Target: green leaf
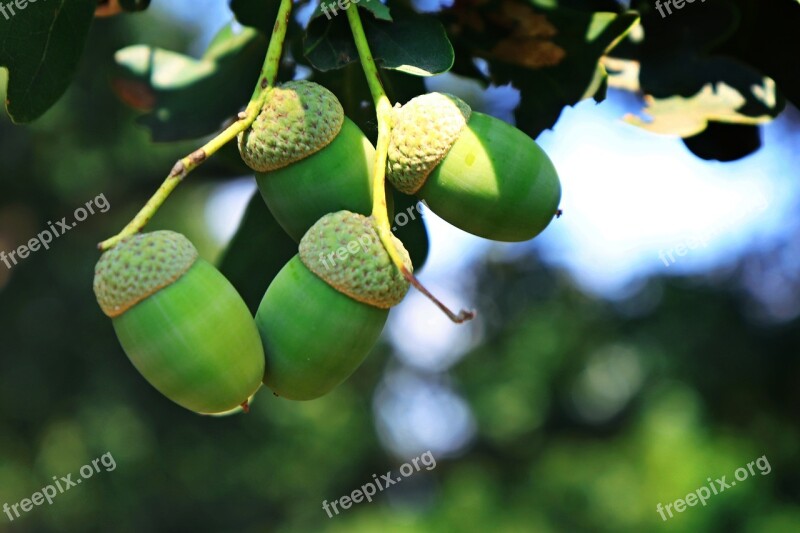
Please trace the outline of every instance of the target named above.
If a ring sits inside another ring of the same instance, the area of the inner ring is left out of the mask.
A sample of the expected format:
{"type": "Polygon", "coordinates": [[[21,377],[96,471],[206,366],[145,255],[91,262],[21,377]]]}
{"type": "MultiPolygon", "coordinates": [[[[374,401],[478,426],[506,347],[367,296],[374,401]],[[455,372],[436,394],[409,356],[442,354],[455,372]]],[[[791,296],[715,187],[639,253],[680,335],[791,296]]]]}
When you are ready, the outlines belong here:
{"type": "Polygon", "coordinates": [[[781,93],[797,107],[800,107],[800,65],[797,60],[800,43],[800,0],[772,0],[756,3],[741,0],[739,4],[741,12],[741,24],[729,43],[735,52],[737,57],[756,68],[765,75],[774,79],[781,93]]]}
{"type": "Polygon", "coordinates": [[[285,232],[274,218],[257,191],[249,203],[239,227],[219,262],[219,269],[234,286],[243,298],[251,311],[254,314],[269,284],[283,267],[298,252],[298,246],[285,232]]]}
{"type": "Polygon", "coordinates": [[[449,71],[454,62],[454,51],[443,27],[439,21],[434,18],[422,15],[405,15],[395,19],[394,23],[372,23],[367,26],[367,37],[373,47],[380,66],[418,76],[432,76],[449,71]]]}
{"type": "Polygon", "coordinates": [[[83,52],[96,5],[96,0],[50,0],[26,4],[24,9],[19,8],[20,3],[0,2],[0,66],[8,68],[9,75],[5,107],[15,123],[26,123],[38,118],[57,102],[71,83],[83,52]]]}
{"type": "Polygon", "coordinates": [[[258,29],[267,34],[271,34],[279,10],[280,0],[231,0],[230,7],[236,18],[240,24],[258,29]]]}
{"type": "Polygon", "coordinates": [[[127,104],[147,113],[138,120],[150,129],[154,140],[167,141],[196,138],[209,134],[217,130],[247,102],[256,82],[268,43],[263,35],[253,28],[246,28],[237,32],[229,25],[222,29],[213,40],[203,57],[199,60],[174,52],[142,45],[136,45],[118,51],[115,58],[119,68],[112,81],[115,91],[127,104]]]}
{"type": "MultiPolygon", "coordinates": [[[[373,17],[363,17],[363,22],[368,41],[377,64],[382,68],[396,70],[418,76],[430,76],[447,72],[454,64],[454,50],[440,22],[433,17],[403,12],[394,14],[393,21],[377,20],[373,17]]],[[[337,69],[357,60],[358,54],[346,18],[340,16],[328,21],[320,17],[313,19],[309,24],[304,43],[304,54],[313,66],[322,71],[337,69]]]]}
{"type": "MultiPolygon", "coordinates": [[[[374,108],[372,104],[372,97],[360,64],[353,62],[341,69],[324,72],[314,69],[311,80],[321,84],[336,94],[347,116],[354,121],[370,140],[375,144],[377,136],[377,125],[374,108]]],[[[387,70],[382,73],[381,79],[383,86],[392,102],[405,102],[418,95],[426,92],[424,79],[394,70],[387,70]]]]}
{"type": "Polygon", "coordinates": [[[311,21],[324,15],[327,20],[331,20],[335,17],[340,15],[344,18],[347,18],[343,11],[355,5],[372,13],[376,19],[387,21],[392,21],[392,17],[390,13],[389,8],[378,0],[362,0],[355,2],[348,0],[342,0],[341,4],[336,0],[321,0],[310,17],[311,21]]]}

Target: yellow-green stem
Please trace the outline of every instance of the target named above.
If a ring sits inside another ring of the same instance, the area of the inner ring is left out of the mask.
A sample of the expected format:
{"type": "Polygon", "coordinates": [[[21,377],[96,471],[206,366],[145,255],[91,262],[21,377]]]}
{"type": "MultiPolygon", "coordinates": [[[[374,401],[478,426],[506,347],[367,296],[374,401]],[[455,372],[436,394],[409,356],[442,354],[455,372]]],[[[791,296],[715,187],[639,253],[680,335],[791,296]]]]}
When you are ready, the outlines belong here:
{"type": "Polygon", "coordinates": [[[122,240],[141,231],[157,212],[173,191],[189,173],[199,166],[242,132],[251,126],[258,114],[269,91],[276,83],[284,43],[292,7],[292,0],[281,0],[281,2],[269,45],[258,81],[249,102],[244,111],[238,114],[236,121],[200,148],[176,162],[166,179],[155,193],[120,233],[98,244],[100,250],[105,251],[113,247],[122,240]]]}
{"type": "Polygon", "coordinates": [[[348,19],[370,90],[373,98],[377,116],[378,130],[373,181],[373,199],[372,216],[375,221],[381,241],[395,264],[400,268],[404,267],[402,258],[396,249],[391,238],[391,226],[388,216],[384,183],[387,157],[391,134],[391,124],[392,106],[382,86],[377,68],[366,38],[357,8],[346,10],[348,19]]]}
{"type": "Polygon", "coordinates": [[[375,223],[380,240],[395,265],[409,282],[442,310],[453,322],[460,323],[474,318],[474,312],[463,310],[455,314],[427,290],[405,266],[403,259],[394,242],[386,203],[385,178],[393,118],[392,105],[383,88],[377,66],[372,55],[360,18],[357,7],[346,10],[348,20],[376,110],[378,130],[373,180],[373,205],[371,215],[375,223]]]}

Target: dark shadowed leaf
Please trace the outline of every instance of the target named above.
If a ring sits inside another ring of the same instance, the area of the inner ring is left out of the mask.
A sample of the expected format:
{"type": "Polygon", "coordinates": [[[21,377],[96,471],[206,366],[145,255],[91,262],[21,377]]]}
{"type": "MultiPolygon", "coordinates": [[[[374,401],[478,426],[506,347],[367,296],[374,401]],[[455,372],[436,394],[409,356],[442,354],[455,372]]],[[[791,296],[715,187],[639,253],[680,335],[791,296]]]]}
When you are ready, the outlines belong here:
{"type": "Polygon", "coordinates": [[[119,0],[119,3],[123,10],[130,12],[142,11],[147,9],[150,5],[151,1],[149,0],[119,0]]]}
{"type": "Polygon", "coordinates": [[[168,141],[201,137],[220,129],[224,121],[230,118],[246,104],[257,80],[267,43],[263,35],[250,27],[235,33],[231,26],[226,26],[213,40],[203,57],[199,60],[177,53],[144,45],[131,46],[117,52],[116,59],[119,69],[112,81],[115,91],[129,105],[147,113],[138,120],[150,129],[154,140],[168,141]]]}
{"type": "Polygon", "coordinates": [[[30,122],[45,113],[65,92],[72,80],[83,52],[89,29],[97,2],[93,0],[52,0],[35,3],[3,2],[3,10],[0,14],[0,66],[9,69],[6,108],[13,121],[17,123],[30,122]],[[19,5],[27,6],[20,10],[19,5]]]}
{"type": "Polygon", "coordinates": [[[758,150],[762,144],[759,126],[731,124],[710,121],[705,130],[699,134],[682,140],[689,150],[697,156],[705,160],[730,161],[738,160],[751,154],[758,150]]]}
{"type": "Polygon", "coordinates": [[[445,14],[450,35],[456,45],[471,57],[482,58],[488,62],[489,80],[497,84],[513,84],[521,93],[521,102],[515,112],[517,126],[534,137],[557,121],[563,108],[587,98],[604,99],[607,75],[600,63],[600,58],[617,44],[638,21],[638,14],[634,12],[617,13],[587,11],[562,7],[547,9],[534,7],[524,2],[505,0],[500,2],[477,6],[473,3],[459,2],[445,14]]]}
{"type": "MultiPolygon", "coordinates": [[[[364,73],[359,63],[353,62],[341,69],[326,72],[314,71],[312,80],[326,87],[336,94],[342,105],[347,116],[352,119],[374,144],[377,137],[377,123],[371,94],[367,85],[364,73]]],[[[392,102],[405,102],[426,91],[423,79],[399,71],[385,70],[381,76],[382,82],[388,96],[392,102]]]]}
{"type": "Polygon", "coordinates": [[[782,94],[796,106],[800,107],[800,33],[800,2],[793,0],[765,0],[757,3],[744,0],[738,0],[741,16],[741,22],[737,31],[720,52],[734,55],[744,60],[774,80],[782,94]]]}
{"type": "Polygon", "coordinates": [[[279,271],[298,251],[297,244],[284,231],[272,215],[258,192],[256,192],[249,203],[239,227],[219,263],[219,269],[235,287],[247,304],[251,312],[255,312],[269,284],[279,271]]]}
{"type": "Polygon", "coordinates": [[[422,269],[427,259],[429,251],[429,240],[426,226],[423,217],[424,209],[419,211],[420,200],[416,197],[403,194],[390,187],[389,194],[393,194],[394,213],[392,219],[393,231],[396,237],[402,241],[411,258],[415,273],[422,269]]]}
{"type": "MultiPolygon", "coordinates": [[[[644,39],[620,47],[621,60],[609,58],[609,69],[616,63],[619,69],[609,81],[612,85],[646,95],[642,116],[630,115],[625,118],[628,122],[653,132],[680,136],[686,138],[698,135],[711,123],[755,125],[769,122],[784,109],[785,99],[775,81],[741,59],[739,54],[719,53],[720,46],[726,47],[742,19],[742,7],[732,3],[717,3],[704,6],[702,10],[686,10],[673,19],[652,12],[642,18],[644,39]],[[681,31],[675,32],[675,23],[680,23],[681,31]]],[[[732,131],[749,131],[752,137],[754,130],[750,129],[732,131]]],[[[719,134],[711,134],[708,139],[715,139],[719,134]]]]}
{"type": "Polygon", "coordinates": [[[239,23],[256,28],[267,34],[271,33],[279,8],[280,0],[230,0],[230,7],[239,23]]]}
{"type": "MultiPolygon", "coordinates": [[[[371,16],[363,16],[362,20],[368,40],[377,64],[382,68],[396,70],[419,76],[431,76],[448,71],[454,63],[454,52],[441,23],[433,17],[411,13],[394,11],[393,22],[378,20],[371,16]]],[[[323,71],[338,69],[358,59],[358,54],[346,18],[342,16],[333,17],[329,22],[324,16],[317,16],[309,24],[304,43],[304,53],[314,67],[323,71]]]]}

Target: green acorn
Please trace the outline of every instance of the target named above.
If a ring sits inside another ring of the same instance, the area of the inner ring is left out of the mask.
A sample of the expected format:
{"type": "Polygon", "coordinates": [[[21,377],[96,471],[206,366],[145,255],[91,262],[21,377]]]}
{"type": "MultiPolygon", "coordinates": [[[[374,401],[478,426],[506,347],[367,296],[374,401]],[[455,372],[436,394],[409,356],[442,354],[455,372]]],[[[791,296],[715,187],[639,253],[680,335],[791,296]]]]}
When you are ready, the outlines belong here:
{"type": "MultiPolygon", "coordinates": [[[[310,228],[301,241],[299,252],[279,273],[269,286],[256,314],[256,322],[264,344],[267,361],[264,383],[279,396],[295,400],[310,400],[324,395],[350,376],[359,366],[376,342],[388,318],[388,309],[401,301],[409,289],[409,283],[394,265],[380,241],[371,218],[347,211],[338,211],[324,216],[310,228]]],[[[411,271],[411,264],[400,240],[394,241],[403,256],[406,267],[411,271]]]]}
{"type": "Polygon", "coordinates": [[[372,185],[371,178],[375,152],[373,146],[356,125],[345,116],[341,105],[334,94],[319,84],[302,80],[286,83],[271,90],[261,111],[249,130],[239,135],[239,149],[244,162],[257,172],[256,178],[261,194],[274,216],[289,235],[298,242],[310,227],[323,215],[341,210],[347,210],[368,215],[372,207],[372,185]]]}
{"type": "Polygon", "coordinates": [[[555,168],[545,152],[530,137],[507,123],[487,115],[472,111],[466,103],[454,96],[440,93],[430,93],[415,98],[396,110],[387,163],[387,178],[399,191],[423,198],[433,212],[457,227],[479,236],[500,241],[523,241],[533,238],[545,228],[555,215],[560,201],[561,187],[555,168]]]}
{"type": "Polygon", "coordinates": [[[253,318],[236,290],[218,270],[200,257],[192,243],[182,235],[168,230],[132,236],[103,254],[96,267],[94,289],[100,308],[111,318],[120,343],[132,363],[153,386],[172,401],[192,411],[203,414],[225,413],[247,403],[260,386],[265,364],[263,349],[253,318]]]}

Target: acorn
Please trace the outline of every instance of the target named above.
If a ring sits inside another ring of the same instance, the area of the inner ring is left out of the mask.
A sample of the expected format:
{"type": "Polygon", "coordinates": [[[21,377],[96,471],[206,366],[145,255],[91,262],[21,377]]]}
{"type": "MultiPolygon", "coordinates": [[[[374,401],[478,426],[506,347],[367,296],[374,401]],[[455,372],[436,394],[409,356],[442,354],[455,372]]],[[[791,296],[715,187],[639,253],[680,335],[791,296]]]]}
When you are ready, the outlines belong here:
{"type": "Polygon", "coordinates": [[[197,250],[185,236],[171,231],[157,231],[130,237],[103,254],[96,267],[93,289],[100,307],[111,319],[118,338],[129,359],[150,384],[175,403],[199,414],[216,414],[230,411],[241,405],[246,409],[248,400],[261,386],[265,363],[263,348],[255,323],[245,303],[230,283],[216,268],[198,256],[197,250]]]}
{"type": "Polygon", "coordinates": [[[341,104],[333,93],[321,85],[303,80],[287,82],[271,90],[258,116],[250,128],[239,136],[238,143],[241,156],[245,163],[256,172],[256,180],[260,191],[270,210],[287,233],[299,242],[307,230],[325,214],[343,210],[369,215],[372,208],[372,173],[375,151],[373,146],[357,126],[345,116],[341,104]]]}
{"type": "Polygon", "coordinates": [[[401,107],[396,108],[387,164],[387,179],[400,191],[424,199],[432,211],[455,226],[473,234],[494,240],[511,242],[531,239],[543,231],[557,212],[561,194],[559,178],[549,157],[528,135],[501,120],[472,110],[465,102],[454,96],[441,93],[428,93],[414,98],[401,107]]]}
{"type": "MultiPolygon", "coordinates": [[[[409,288],[409,283],[394,265],[379,239],[371,218],[347,211],[338,211],[324,216],[311,227],[300,242],[299,253],[286,264],[269,286],[256,314],[256,322],[265,347],[266,367],[264,382],[276,395],[293,400],[311,400],[326,394],[350,376],[360,365],[379,338],[388,316],[388,309],[402,300],[409,288]]],[[[408,255],[399,240],[394,240],[408,270],[412,268],[408,255]]]]}

